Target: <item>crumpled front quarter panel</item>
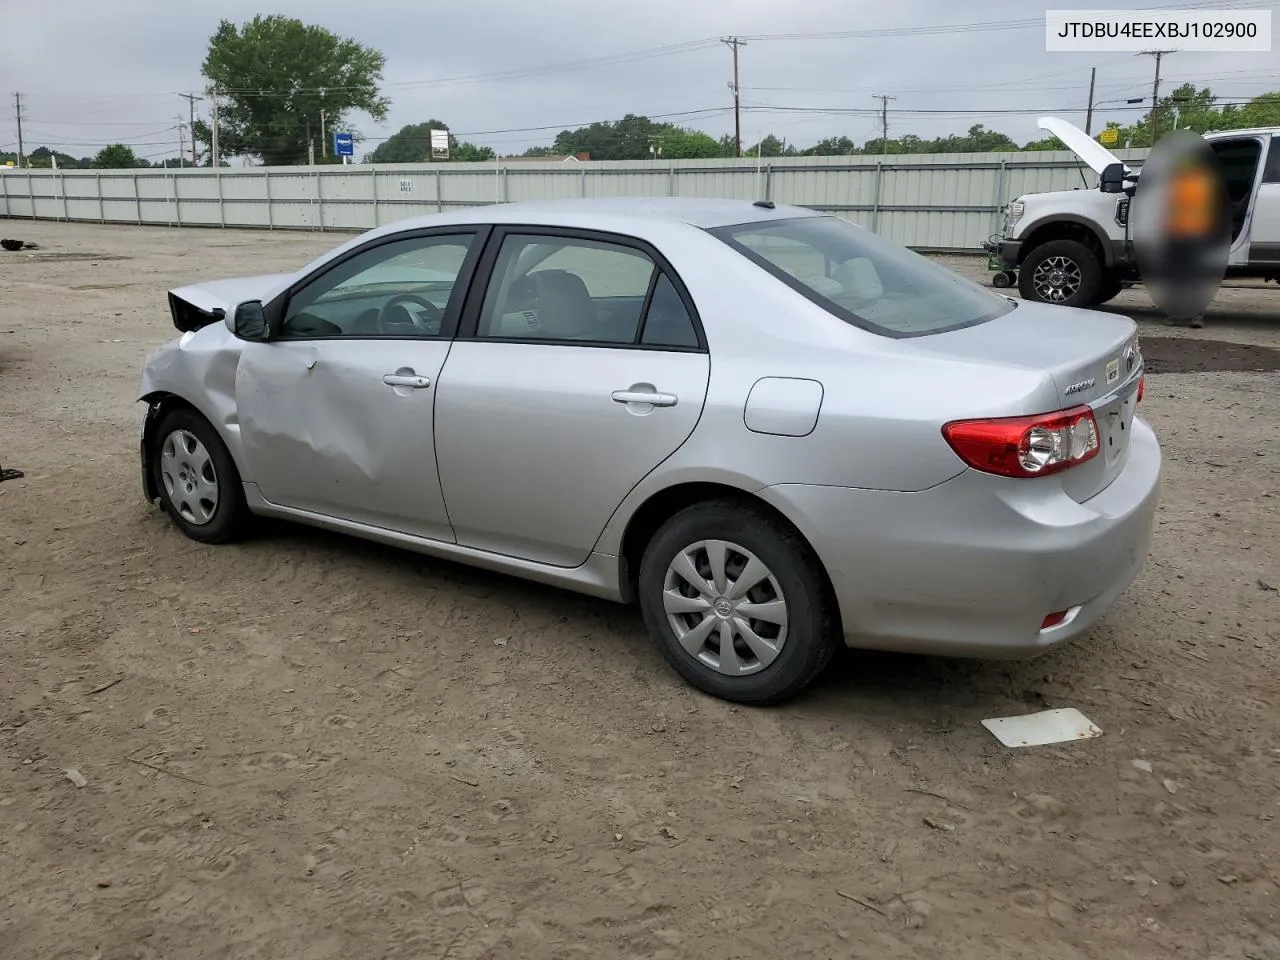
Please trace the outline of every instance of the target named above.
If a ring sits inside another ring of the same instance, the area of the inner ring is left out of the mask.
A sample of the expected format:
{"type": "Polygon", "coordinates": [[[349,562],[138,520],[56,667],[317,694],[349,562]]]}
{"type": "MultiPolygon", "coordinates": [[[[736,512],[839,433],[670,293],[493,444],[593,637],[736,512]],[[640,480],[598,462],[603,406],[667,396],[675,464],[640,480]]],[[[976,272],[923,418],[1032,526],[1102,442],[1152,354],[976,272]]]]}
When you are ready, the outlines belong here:
{"type": "Polygon", "coordinates": [[[144,400],[161,393],[170,394],[189,402],[217,429],[241,472],[242,480],[249,481],[242,453],[239,419],[235,397],[235,381],[242,343],[220,322],[166,343],[151,354],[144,365],[139,398],[144,400]]]}

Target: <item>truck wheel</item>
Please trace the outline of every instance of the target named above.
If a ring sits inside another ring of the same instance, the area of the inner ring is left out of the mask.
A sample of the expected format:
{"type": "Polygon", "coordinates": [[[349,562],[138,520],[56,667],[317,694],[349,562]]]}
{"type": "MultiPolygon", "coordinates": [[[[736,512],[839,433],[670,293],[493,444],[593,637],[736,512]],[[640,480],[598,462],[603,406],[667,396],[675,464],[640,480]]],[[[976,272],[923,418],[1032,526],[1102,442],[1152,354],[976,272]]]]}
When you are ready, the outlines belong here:
{"type": "Polygon", "coordinates": [[[1022,298],[1029,301],[1075,307],[1088,307],[1098,304],[1103,281],[1103,267],[1095,253],[1086,245],[1075,240],[1061,239],[1047,242],[1034,248],[1024,259],[1019,272],[1019,290],[1022,298]]]}
{"type": "Polygon", "coordinates": [[[1107,303],[1115,298],[1123,290],[1124,286],[1122,279],[1118,274],[1111,273],[1104,275],[1100,288],[1096,303],[1098,305],[1107,303]]]}

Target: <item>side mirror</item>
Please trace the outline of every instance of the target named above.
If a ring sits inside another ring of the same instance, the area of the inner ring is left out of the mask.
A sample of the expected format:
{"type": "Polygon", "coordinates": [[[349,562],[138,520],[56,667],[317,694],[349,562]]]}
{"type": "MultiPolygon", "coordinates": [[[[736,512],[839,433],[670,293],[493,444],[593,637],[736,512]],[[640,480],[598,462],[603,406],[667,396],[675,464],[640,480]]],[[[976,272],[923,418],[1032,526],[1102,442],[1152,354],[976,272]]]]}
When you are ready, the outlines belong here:
{"type": "Polygon", "coordinates": [[[269,335],[269,330],[264,311],[263,304],[259,301],[249,301],[239,304],[235,309],[233,331],[238,338],[251,341],[265,341],[269,335]]]}
{"type": "Polygon", "coordinates": [[[1104,168],[1100,176],[1099,186],[1100,192],[1112,194],[1124,192],[1125,178],[1125,166],[1121,163],[1113,163],[1104,168]]]}

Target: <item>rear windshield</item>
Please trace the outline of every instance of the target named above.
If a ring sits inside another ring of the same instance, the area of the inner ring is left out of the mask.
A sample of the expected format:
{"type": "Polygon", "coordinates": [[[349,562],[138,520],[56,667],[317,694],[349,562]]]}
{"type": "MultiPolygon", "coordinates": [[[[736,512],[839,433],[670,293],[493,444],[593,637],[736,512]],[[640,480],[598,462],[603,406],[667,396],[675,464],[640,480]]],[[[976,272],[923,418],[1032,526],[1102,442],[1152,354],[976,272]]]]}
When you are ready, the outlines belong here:
{"type": "Polygon", "coordinates": [[[1010,312],[1015,303],[960,277],[924,257],[885,240],[843,219],[824,216],[766,221],[720,228],[710,231],[770,273],[833,314],[854,325],[888,337],[915,337],[975,325],[1010,312]]]}

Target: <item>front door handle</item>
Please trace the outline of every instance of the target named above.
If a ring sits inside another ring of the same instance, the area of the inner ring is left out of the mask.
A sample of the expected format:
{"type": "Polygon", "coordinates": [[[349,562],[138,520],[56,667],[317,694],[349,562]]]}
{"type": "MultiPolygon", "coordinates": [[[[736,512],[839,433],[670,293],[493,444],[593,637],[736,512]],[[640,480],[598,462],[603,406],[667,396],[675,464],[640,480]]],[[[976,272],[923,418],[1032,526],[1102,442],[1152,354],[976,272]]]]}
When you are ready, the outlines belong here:
{"type": "Polygon", "coordinates": [[[660,407],[670,407],[676,405],[678,399],[675,395],[652,392],[626,391],[616,391],[611,394],[613,402],[625,404],[647,404],[660,407]]]}
{"type": "Polygon", "coordinates": [[[421,389],[429,387],[431,382],[429,377],[414,375],[392,374],[387,374],[382,377],[382,382],[388,386],[421,389]]]}

